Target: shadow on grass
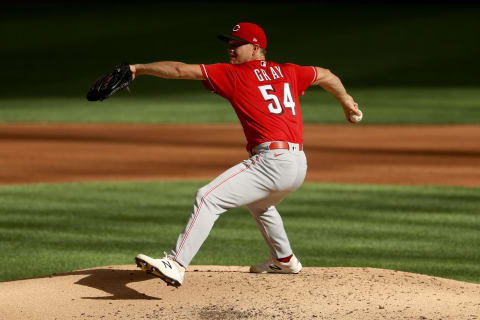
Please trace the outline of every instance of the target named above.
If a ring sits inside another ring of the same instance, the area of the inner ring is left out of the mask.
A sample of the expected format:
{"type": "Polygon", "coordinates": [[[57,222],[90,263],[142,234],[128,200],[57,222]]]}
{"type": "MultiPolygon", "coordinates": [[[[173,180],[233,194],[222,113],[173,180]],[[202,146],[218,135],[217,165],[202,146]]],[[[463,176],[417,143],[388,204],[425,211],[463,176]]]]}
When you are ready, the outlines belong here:
{"type": "MultiPolygon", "coordinates": [[[[126,286],[131,283],[150,280],[152,278],[146,276],[145,272],[137,270],[98,269],[89,269],[91,270],[86,270],[60,274],[55,276],[87,275],[86,276],[74,283],[76,284],[85,286],[100,290],[110,295],[111,296],[88,297],[82,297],[82,299],[105,300],[161,300],[161,298],[146,295],[126,286]]],[[[158,285],[164,285],[163,283],[158,285]]]]}

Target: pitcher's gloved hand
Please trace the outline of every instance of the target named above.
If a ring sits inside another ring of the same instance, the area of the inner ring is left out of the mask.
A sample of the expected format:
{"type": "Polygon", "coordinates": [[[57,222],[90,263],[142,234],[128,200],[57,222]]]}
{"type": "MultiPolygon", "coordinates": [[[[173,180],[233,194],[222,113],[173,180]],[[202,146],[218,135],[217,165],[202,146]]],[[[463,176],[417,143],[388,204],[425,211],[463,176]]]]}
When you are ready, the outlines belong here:
{"type": "Polygon", "coordinates": [[[87,100],[92,101],[101,101],[109,97],[114,94],[118,91],[127,87],[127,89],[133,78],[131,70],[129,64],[123,63],[116,66],[114,70],[110,73],[98,79],[93,85],[90,89],[87,94],[87,100]]]}

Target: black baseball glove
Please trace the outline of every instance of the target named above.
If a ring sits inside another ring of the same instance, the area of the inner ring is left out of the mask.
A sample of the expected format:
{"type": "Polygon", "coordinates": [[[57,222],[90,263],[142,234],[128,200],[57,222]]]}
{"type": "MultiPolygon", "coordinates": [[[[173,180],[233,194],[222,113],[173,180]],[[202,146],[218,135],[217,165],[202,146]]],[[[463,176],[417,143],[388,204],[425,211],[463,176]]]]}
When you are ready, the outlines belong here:
{"type": "Polygon", "coordinates": [[[87,100],[92,101],[101,101],[109,97],[114,94],[118,91],[127,87],[127,89],[132,80],[132,73],[129,64],[123,63],[116,66],[114,70],[110,73],[98,79],[93,85],[90,89],[87,94],[87,100]]]}

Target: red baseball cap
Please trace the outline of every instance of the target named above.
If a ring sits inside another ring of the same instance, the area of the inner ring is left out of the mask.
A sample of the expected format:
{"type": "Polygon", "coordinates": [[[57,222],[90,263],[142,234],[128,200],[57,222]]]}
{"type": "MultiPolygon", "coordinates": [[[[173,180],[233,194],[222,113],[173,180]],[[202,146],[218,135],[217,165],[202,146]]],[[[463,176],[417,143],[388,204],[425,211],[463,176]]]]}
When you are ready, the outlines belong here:
{"type": "Polygon", "coordinates": [[[218,36],[219,39],[225,41],[233,40],[240,41],[248,43],[255,44],[264,49],[266,49],[267,45],[267,39],[265,34],[262,28],[255,24],[243,22],[235,25],[230,35],[225,35],[223,34],[218,36]]]}

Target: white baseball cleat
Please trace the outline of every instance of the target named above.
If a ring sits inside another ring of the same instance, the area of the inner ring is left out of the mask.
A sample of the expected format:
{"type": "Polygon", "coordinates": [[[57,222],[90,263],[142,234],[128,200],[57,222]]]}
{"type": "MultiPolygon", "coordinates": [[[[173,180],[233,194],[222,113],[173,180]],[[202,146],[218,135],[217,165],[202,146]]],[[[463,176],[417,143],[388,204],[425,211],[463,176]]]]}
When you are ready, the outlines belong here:
{"type": "Polygon", "coordinates": [[[181,286],[184,280],[185,268],[175,261],[173,260],[166,254],[164,258],[160,259],[154,259],[150,257],[143,254],[138,254],[135,258],[136,265],[147,273],[158,277],[165,281],[167,285],[171,285],[175,287],[181,286]]]}
{"type": "Polygon", "coordinates": [[[250,273],[275,273],[292,274],[296,274],[300,272],[302,268],[301,264],[294,254],[288,262],[281,262],[274,258],[259,264],[250,267],[250,273]]]}

